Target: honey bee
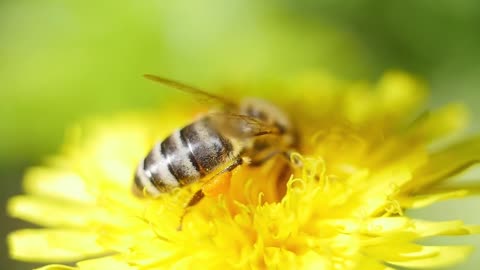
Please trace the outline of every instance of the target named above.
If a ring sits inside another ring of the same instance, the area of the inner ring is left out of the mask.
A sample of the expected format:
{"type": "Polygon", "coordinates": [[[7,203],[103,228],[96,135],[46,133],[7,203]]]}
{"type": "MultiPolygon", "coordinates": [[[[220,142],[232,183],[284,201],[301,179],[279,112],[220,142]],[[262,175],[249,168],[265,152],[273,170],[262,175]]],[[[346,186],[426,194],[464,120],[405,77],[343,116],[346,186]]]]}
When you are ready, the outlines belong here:
{"type": "Polygon", "coordinates": [[[240,165],[258,166],[278,155],[289,157],[290,152],[298,142],[293,124],[286,114],[276,106],[264,100],[256,98],[244,98],[238,103],[179,82],[152,75],[145,75],[146,78],[185,92],[222,104],[224,109],[220,111],[212,111],[182,128],[176,130],[162,141],[157,142],[149,153],[139,164],[135,174],[134,187],[137,194],[145,194],[154,197],[178,187],[182,187],[200,180],[204,181],[203,187],[195,193],[186,206],[190,207],[196,204],[204,197],[207,189],[209,194],[215,193],[230,180],[231,172],[240,165]]]}

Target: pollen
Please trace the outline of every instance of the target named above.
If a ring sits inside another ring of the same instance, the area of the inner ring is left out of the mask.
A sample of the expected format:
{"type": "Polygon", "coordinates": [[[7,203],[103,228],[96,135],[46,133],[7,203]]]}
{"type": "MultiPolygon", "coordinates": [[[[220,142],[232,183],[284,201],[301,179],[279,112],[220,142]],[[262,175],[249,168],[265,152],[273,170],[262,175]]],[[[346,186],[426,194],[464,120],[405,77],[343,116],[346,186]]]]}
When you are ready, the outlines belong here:
{"type": "Polygon", "coordinates": [[[242,165],[205,188],[206,197],[197,205],[191,208],[183,221],[182,230],[177,230],[185,205],[202,184],[196,183],[153,198],[136,196],[131,189],[136,166],[155,143],[189,121],[196,110],[168,106],[157,112],[138,112],[81,124],[73,130],[62,151],[49,164],[32,168],[25,174],[24,185],[25,193],[11,198],[7,207],[10,215],[43,227],[13,231],[8,237],[10,256],[17,260],[47,263],[42,269],[189,269],[200,266],[209,269],[388,269],[448,267],[465,260],[472,250],[468,245],[424,245],[421,240],[432,237],[477,234],[480,230],[479,225],[468,225],[445,216],[443,221],[430,221],[411,217],[408,210],[421,208],[449,199],[455,199],[478,193],[478,182],[468,186],[452,183],[452,178],[475,164],[480,155],[480,138],[475,136],[451,144],[441,143],[466,127],[467,111],[458,103],[419,114],[428,91],[423,83],[409,75],[399,72],[388,72],[375,84],[335,81],[319,75],[310,75],[296,78],[284,88],[285,97],[269,97],[294,119],[301,143],[289,160],[279,156],[259,166],[242,165]],[[166,119],[162,125],[151,125],[159,119],[166,119]],[[77,261],[73,267],[58,264],[77,261]]]}

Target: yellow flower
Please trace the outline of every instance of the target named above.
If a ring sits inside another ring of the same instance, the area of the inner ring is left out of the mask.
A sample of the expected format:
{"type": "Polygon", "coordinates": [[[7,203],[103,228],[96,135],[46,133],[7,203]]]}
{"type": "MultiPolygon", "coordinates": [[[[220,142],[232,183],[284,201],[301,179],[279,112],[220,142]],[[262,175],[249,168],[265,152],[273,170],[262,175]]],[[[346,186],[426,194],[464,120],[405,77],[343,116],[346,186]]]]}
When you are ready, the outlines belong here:
{"type": "Polygon", "coordinates": [[[216,269],[388,269],[399,267],[430,268],[451,265],[464,259],[470,252],[469,246],[426,246],[418,240],[440,235],[458,235],[478,233],[479,227],[466,225],[457,219],[438,222],[410,218],[407,209],[424,207],[438,201],[466,196],[479,189],[473,186],[443,185],[445,181],[471,166],[480,157],[480,138],[476,137],[448,146],[441,139],[465,126],[467,116],[461,105],[451,105],[424,114],[412,121],[427,92],[421,83],[403,73],[387,73],[375,86],[364,83],[344,84],[319,75],[297,78],[279,102],[293,117],[302,136],[302,146],[292,158],[301,160],[303,166],[285,178],[282,162],[278,159],[256,168],[242,166],[235,171],[229,190],[223,194],[206,198],[188,212],[181,231],[177,230],[184,205],[199,187],[200,182],[157,198],[137,198],[131,191],[133,173],[136,165],[156,141],[163,138],[174,129],[192,120],[192,110],[174,104],[160,112],[124,115],[115,119],[98,120],[73,130],[61,154],[51,159],[48,165],[30,169],[24,179],[25,194],[11,198],[8,205],[10,215],[47,228],[21,230],[11,233],[8,238],[11,256],[15,259],[51,263],[78,261],[75,267],[51,265],[43,269],[189,269],[193,267],[216,269]]]}

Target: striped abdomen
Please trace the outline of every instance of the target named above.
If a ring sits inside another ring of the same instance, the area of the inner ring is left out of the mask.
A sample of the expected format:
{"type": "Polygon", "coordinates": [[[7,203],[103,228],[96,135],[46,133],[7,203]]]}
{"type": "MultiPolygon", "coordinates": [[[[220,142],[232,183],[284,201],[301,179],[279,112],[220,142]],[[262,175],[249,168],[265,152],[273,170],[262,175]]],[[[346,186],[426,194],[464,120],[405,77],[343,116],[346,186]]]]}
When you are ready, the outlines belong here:
{"type": "Polygon", "coordinates": [[[156,144],[144,160],[140,163],[135,176],[135,185],[139,192],[145,190],[149,195],[156,195],[187,184],[197,181],[233,158],[234,155],[232,143],[215,130],[215,129],[206,117],[181,129],[176,131],[163,141],[156,144]]]}

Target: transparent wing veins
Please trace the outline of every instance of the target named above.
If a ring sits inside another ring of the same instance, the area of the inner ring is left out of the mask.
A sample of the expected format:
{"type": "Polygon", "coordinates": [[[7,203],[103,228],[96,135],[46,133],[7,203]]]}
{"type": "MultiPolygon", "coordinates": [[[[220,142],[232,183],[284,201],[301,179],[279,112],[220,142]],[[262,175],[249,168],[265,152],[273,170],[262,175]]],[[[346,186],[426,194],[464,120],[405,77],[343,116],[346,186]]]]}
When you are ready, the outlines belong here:
{"type": "Polygon", "coordinates": [[[224,97],[215,95],[195,87],[187,85],[177,81],[150,74],[144,74],[145,78],[164,85],[189,94],[193,94],[197,100],[210,102],[219,103],[225,106],[225,110],[208,112],[208,117],[217,128],[230,135],[239,138],[245,138],[265,135],[270,134],[280,134],[281,132],[279,128],[275,126],[267,124],[259,119],[247,115],[234,113],[232,108],[238,108],[238,104],[224,97]]]}
{"type": "Polygon", "coordinates": [[[277,135],[281,133],[280,129],[276,126],[270,125],[256,118],[247,115],[224,112],[214,112],[207,114],[217,128],[230,135],[239,138],[244,138],[260,136],[270,134],[277,135]]]}
{"type": "Polygon", "coordinates": [[[177,81],[150,74],[144,74],[145,78],[164,85],[186,93],[193,94],[200,101],[206,101],[210,102],[219,103],[229,107],[237,107],[237,103],[230,100],[224,97],[215,95],[201,89],[191,86],[185,84],[177,81]]]}

